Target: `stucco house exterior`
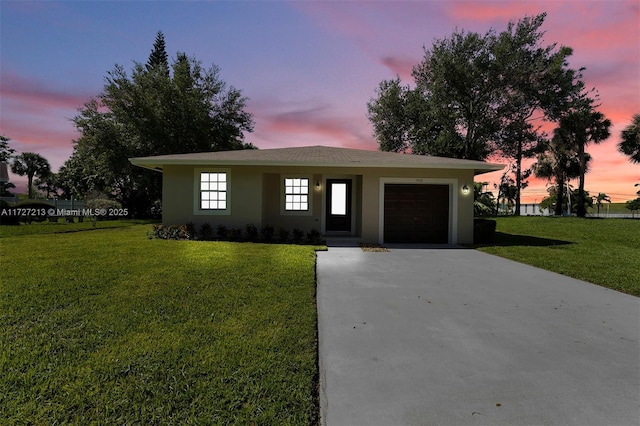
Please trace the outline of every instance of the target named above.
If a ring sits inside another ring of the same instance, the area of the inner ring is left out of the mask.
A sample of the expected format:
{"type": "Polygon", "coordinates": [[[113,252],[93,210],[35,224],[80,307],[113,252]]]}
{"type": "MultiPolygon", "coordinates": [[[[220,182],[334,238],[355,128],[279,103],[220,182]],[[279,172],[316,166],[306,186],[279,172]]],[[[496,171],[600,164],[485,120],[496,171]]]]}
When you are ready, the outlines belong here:
{"type": "Polygon", "coordinates": [[[475,175],[502,169],[503,165],[469,160],[320,146],[195,153],[132,158],[132,164],[161,172],[163,176],[163,224],[189,224],[199,226],[204,223],[242,229],[249,223],[259,228],[269,225],[275,228],[310,230],[315,228],[326,236],[348,236],[370,243],[433,243],[464,244],[473,242],[473,184],[475,175]]]}

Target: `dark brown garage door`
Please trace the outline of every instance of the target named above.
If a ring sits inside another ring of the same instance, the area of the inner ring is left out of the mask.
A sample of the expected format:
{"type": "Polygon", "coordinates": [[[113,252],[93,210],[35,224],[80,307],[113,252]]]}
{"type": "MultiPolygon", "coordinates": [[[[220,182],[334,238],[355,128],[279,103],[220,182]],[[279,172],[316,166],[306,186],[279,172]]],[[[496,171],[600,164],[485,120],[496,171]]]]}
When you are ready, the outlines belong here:
{"type": "Polygon", "coordinates": [[[449,207],[449,185],[408,184],[385,184],[384,193],[384,242],[389,243],[448,243],[449,207]]]}

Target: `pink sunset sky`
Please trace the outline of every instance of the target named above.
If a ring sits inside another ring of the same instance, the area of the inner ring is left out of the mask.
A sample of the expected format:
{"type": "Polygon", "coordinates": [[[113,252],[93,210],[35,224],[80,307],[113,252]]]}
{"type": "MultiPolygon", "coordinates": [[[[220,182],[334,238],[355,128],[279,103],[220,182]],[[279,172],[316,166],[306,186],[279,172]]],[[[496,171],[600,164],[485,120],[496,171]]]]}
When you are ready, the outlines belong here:
{"type": "MultiPolygon", "coordinates": [[[[206,67],[215,64],[221,68],[221,78],[249,97],[248,108],[255,118],[255,132],[246,135],[246,140],[263,149],[293,146],[322,145],[376,150],[378,146],[366,115],[366,104],[374,95],[380,81],[398,76],[411,85],[411,68],[423,58],[423,46],[430,47],[434,39],[448,37],[456,28],[483,33],[492,28],[501,32],[510,21],[547,11],[545,43],[571,46],[575,51],[569,62],[573,68],[585,67],[584,78],[587,86],[599,90],[602,112],[613,122],[611,138],[599,145],[586,148],[594,159],[585,186],[594,195],[604,191],[617,203],[637,197],[634,184],[640,181],[640,165],[634,165],[616,150],[622,130],[640,110],[640,3],[636,0],[580,1],[456,1],[208,2],[117,2],[0,1],[0,134],[11,139],[10,145],[18,152],[38,152],[49,160],[55,172],[71,154],[74,140],[79,136],[70,120],[81,106],[102,91],[106,74],[118,63],[130,70],[134,61],[146,63],[158,30],[165,34],[168,55],[173,59],[179,50],[197,58],[206,67]]],[[[533,180],[523,193],[523,202],[539,202],[546,194],[546,182],[533,180]]],[[[477,176],[478,181],[498,182],[501,172],[477,176]]],[[[24,191],[24,178],[11,175],[11,181],[24,191]]]]}

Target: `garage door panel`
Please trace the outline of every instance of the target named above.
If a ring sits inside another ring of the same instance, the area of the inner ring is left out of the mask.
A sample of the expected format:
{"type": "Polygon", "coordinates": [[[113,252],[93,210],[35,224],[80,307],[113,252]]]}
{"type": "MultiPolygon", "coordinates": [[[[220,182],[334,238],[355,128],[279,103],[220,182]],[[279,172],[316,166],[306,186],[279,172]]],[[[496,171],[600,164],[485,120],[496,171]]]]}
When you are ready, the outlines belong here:
{"type": "Polygon", "coordinates": [[[403,184],[386,184],[384,202],[384,241],[390,243],[447,243],[449,232],[449,185],[403,184]]]}

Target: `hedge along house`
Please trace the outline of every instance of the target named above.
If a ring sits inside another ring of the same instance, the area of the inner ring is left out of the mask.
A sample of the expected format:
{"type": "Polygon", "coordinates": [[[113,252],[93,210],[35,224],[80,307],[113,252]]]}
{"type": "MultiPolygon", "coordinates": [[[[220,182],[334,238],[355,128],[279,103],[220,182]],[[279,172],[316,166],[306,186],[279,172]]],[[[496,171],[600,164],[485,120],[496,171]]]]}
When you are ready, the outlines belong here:
{"type": "Polygon", "coordinates": [[[275,228],[310,230],[315,228],[326,236],[350,236],[369,243],[437,243],[460,244],[473,243],[473,184],[475,175],[502,169],[503,165],[470,160],[318,146],[291,148],[211,152],[131,158],[133,164],[163,173],[163,224],[189,224],[199,226],[206,222],[212,225],[244,229],[248,223],[260,228],[269,225],[275,228]]]}

